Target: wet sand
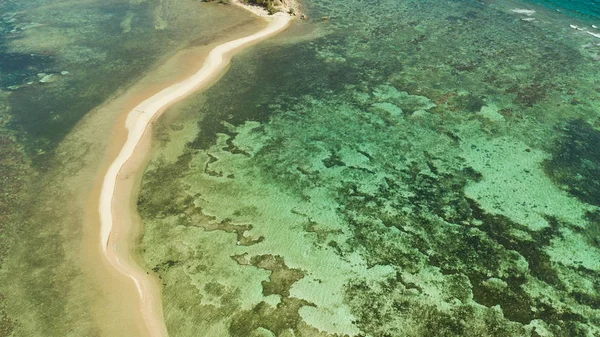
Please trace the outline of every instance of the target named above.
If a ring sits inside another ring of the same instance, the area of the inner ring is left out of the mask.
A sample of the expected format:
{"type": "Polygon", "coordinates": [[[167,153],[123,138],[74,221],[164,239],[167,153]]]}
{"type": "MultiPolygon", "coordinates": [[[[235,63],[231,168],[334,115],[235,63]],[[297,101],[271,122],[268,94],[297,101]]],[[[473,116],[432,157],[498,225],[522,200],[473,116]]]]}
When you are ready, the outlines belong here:
{"type": "MultiPolygon", "coordinates": [[[[216,46],[204,60],[201,70],[189,76],[164,86],[157,92],[158,83],[149,89],[139,89],[120,102],[118,98],[113,104],[120,105],[123,111],[130,111],[121,116],[111,137],[113,141],[110,150],[110,166],[102,170],[102,180],[97,185],[88,208],[97,210],[96,215],[100,214],[100,233],[96,230],[95,235],[86,235],[90,239],[95,238],[95,243],[89,242],[95,248],[88,248],[88,254],[103,257],[103,266],[91,272],[98,275],[108,270],[118,291],[110,296],[108,310],[114,306],[127,313],[136,323],[136,335],[151,336],[167,336],[162,313],[161,298],[159,281],[140,268],[132,255],[140,227],[136,206],[137,188],[150,146],[151,124],[169,106],[197,90],[205,88],[216,81],[226,68],[232,55],[241,49],[284,30],[291,19],[285,15],[270,17],[268,26],[257,33],[216,46]]],[[[115,322],[115,329],[119,329],[119,322],[115,322]]]]}

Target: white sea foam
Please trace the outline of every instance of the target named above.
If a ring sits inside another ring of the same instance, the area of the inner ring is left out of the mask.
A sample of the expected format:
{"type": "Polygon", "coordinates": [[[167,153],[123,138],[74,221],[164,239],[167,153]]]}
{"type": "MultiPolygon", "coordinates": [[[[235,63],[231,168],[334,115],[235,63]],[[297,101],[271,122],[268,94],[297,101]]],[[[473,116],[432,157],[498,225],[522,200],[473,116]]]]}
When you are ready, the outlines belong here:
{"type": "Polygon", "coordinates": [[[597,38],[600,38],[600,34],[598,33],[594,33],[587,31],[585,32],[597,38]]]}
{"type": "Polygon", "coordinates": [[[529,16],[530,16],[536,13],[535,10],[521,9],[513,9],[512,12],[519,14],[523,14],[529,16]]]}

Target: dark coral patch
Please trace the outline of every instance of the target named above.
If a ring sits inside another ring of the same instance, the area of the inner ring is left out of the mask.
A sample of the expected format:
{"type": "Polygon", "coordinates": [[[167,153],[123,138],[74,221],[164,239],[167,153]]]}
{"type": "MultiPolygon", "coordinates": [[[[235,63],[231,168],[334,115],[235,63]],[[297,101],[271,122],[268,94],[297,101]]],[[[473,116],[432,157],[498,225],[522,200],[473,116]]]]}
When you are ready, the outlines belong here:
{"type": "Polygon", "coordinates": [[[556,184],[565,189],[574,196],[587,203],[600,206],[600,172],[600,132],[583,120],[578,119],[569,121],[563,130],[563,134],[557,140],[552,151],[552,158],[544,162],[544,167],[545,171],[548,175],[556,184]]]}

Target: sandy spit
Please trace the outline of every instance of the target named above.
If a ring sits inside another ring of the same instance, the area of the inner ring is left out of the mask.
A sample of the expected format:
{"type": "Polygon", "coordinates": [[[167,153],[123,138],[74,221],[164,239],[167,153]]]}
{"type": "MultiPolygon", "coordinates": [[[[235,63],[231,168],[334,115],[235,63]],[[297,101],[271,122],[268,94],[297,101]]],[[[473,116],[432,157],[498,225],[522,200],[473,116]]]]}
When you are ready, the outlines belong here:
{"type": "Polygon", "coordinates": [[[117,243],[120,236],[119,232],[127,232],[128,228],[119,228],[127,225],[128,221],[122,218],[122,213],[132,213],[131,204],[117,204],[116,197],[121,189],[119,185],[129,177],[119,177],[124,174],[123,169],[134,154],[138,155],[138,151],[147,151],[149,147],[145,145],[140,146],[140,142],[144,143],[144,136],[151,128],[152,123],[165,109],[194,92],[207,86],[225,70],[234,53],[252,44],[281,32],[288,26],[291,19],[289,15],[280,14],[264,18],[270,22],[267,27],[252,35],[222,44],[214,48],[209,54],[200,70],[186,79],[162,90],[156,94],[146,99],[131,110],[127,115],[125,123],[127,134],[126,140],[115,159],[109,167],[103,179],[100,192],[100,199],[98,209],[100,217],[100,245],[105,258],[117,271],[130,279],[136,286],[140,300],[139,307],[144,320],[146,330],[151,337],[163,337],[168,335],[163,317],[160,293],[156,288],[157,283],[134,263],[128,252],[118,252],[117,243]]]}

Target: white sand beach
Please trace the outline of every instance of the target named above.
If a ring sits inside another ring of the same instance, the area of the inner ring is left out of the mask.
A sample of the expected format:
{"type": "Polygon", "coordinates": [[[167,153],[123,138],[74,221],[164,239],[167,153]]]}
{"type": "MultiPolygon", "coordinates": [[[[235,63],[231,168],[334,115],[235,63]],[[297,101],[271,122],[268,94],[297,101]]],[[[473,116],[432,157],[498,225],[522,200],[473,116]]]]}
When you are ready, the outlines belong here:
{"type": "Polygon", "coordinates": [[[120,252],[116,249],[120,231],[127,232],[128,219],[122,219],[122,214],[127,214],[133,211],[129,202],[124,202],[119,194],[119,185],[124,183],[129,177],[123,173],[123,168],[132,157],[148,150],[149,146],[140,146],[149,133],[153,121],[172,104],[184,98],[190,94],[211,84],[226,68],[233,54],[243,48],[283,31],[289,24],[291,17],[286,14],[281,13],[264,18],[270,22],[267,27],[252,35],[222,44],[214,48],[209,54],[200,70],[186,79],[164,89],[140,103],[128,113],[125,123],[127,134],[125,142],[120,149],[119,154],[110,165],[103,179],[101,189],[98,209],[100,217],[100,242],[102,251],[108,262],[122,274],[130,279],[136,286],[140,300],[139,307],[144,320],[145,330],[149,332],[151,336],[168,336],[162,313],[162,307],[157,282],[149,276],[138,266],[133,261],[128,252],[120,252]],[[129,254],[124,256],[119,254],[129,254]]]}

